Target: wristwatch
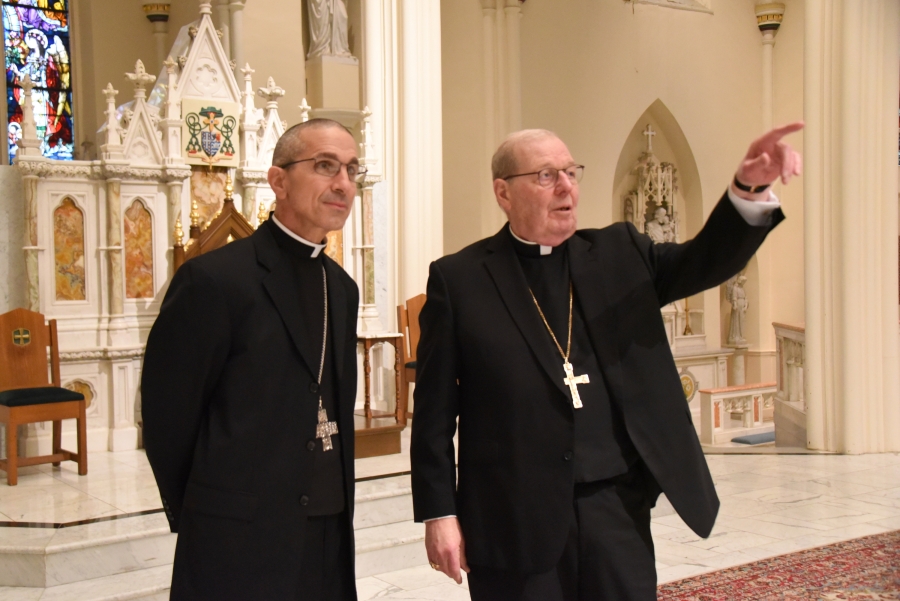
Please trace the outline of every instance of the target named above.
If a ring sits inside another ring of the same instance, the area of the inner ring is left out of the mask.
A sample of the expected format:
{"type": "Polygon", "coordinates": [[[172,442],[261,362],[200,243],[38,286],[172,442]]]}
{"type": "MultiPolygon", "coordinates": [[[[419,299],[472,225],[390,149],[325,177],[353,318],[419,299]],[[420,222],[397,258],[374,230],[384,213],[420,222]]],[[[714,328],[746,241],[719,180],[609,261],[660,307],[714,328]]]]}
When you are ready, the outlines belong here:
{"type": "Polygon", "coordinates": [[[766,184],[757,186],[749,186],[742,183],[737,179],[736,175],[733,182],[736,187],[740,190],[750,193],[755,194],[760,193],[764,191],[770,187],[770,184],[766,184]]]}

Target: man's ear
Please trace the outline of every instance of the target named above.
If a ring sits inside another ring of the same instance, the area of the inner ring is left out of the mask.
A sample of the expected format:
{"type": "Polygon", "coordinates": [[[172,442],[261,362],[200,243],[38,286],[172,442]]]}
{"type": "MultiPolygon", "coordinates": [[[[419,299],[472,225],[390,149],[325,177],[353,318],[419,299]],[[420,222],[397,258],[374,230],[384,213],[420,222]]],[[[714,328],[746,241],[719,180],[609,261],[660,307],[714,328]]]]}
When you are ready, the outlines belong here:
{"type": "Polygon", "coordinates": [[[512,204],[509,192],[509,185],[507,181],[499,178],[493,181],[493,188],[496,200],[501,209],[508,215],[512,204]]]}
{"type": "Polygon", "coordinates": [[[267,175],[267,179],[270,186],[277,198],[286,198],[287,196],[285,188],[286,183],[285,181],[287,173],[285,170],[279,167],[273,166],[269,168],[267,175]]]}

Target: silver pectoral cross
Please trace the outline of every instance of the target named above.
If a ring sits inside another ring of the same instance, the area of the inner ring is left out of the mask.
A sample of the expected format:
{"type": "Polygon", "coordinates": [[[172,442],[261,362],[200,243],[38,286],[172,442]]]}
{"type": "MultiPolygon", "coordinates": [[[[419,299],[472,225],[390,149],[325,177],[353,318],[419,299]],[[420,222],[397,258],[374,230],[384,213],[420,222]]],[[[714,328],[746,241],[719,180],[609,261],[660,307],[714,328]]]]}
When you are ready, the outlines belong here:
{"type": "Polygon", "coordinates": [[[329,422],[328,419],[326,410],[320,406],[318,413],[318,422],[316,428],[316,439],[322,439],[323,451],[328,451],[333,449],[333,446],[331,438],[332,435],[338,434],[337,422],[329,422]]]}
{"type": "Polygon", "coordinates": [[[569,387],[573,401],[573,405],[575,409],[583,408],[583,406],[577,386],[579,384],[589,384],[589,376],[586,374],[575,376],[573,367],[571,363],[566,360],[563,365],[566,376],[564,379],[564,383],[569,387]]]}

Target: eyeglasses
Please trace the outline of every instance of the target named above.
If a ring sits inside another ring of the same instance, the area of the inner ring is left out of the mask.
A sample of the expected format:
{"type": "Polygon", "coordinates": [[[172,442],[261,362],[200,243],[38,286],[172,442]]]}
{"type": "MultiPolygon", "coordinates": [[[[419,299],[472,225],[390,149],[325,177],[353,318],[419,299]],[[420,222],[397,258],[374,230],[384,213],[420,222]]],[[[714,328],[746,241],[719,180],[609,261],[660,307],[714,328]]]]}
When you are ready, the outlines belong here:
{"type": "Polygon", "coordinates": [[[338,175],[342,166],[346,167],[348,179],[352,181],[359,181],[367,172],[367,168],[356,163],[343,163],[331,158],[314,158],[301,159],[289,162],[279,166],[280,168],[285,169],[295,164],[311,161],[314,161],[313,169],[318,174],[328,177],[334,177],[338,175]]]}
{"type": "Polygon", "coordinates": [[[584,165],[573,165],[564,169],[547,168],[534,172],[518,174],[507,176],[501,179],[507,181],[513,178],[531,175],[538,175],[538,184],[543,187],[548,188],[555,186],[558,181],[559,173],[562,172],[569,178],[570,182],[574,184],[581,181],[585,169],[584,165]]]}

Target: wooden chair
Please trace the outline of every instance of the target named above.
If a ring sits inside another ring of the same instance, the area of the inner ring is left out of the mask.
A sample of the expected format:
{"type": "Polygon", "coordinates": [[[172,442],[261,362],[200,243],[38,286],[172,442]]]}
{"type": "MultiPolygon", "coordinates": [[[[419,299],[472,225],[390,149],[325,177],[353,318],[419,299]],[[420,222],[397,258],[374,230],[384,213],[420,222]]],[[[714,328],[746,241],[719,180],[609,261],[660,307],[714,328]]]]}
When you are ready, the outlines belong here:
{"type": "Polygon", "coordinates": [[[397,306],[398,322],[399,331],[405,336],[401,348],[401,384],[400,399],[402,407],[398,407],[398,419],[400,423],[406,424],[407,418],[412,417],[412,413],[408,412],[409,384],[416,381],[416,353],[420,335],[419,320],[419,315],[425,303],[426,295],[421,294],[407,300],[405,304],[397,306]]]}
{"type": "Polygon", "coordinates": [[[17,484],[18,467],[46,463],[58,466],[64,459],[77,462],[79,475],[87,475],[86,402],[82,394],[60,387],[60,373],[56,321],[51,319],[47,325],[42,314],[23,309],[17,309],[0,316],[0,421],[6,425],[6,460],[0,460],[0,469],[7,472],[7,481],[10,486],[17,484]],[[17,457],[17,425],[45,421],[53,421],[52,455],[23,458],[17,457]],[[61,449],[61,419],[77,419],[77,453],[61,449]],[[50,348],[50,381],[48,381],[47,348],[50,348]]]}

